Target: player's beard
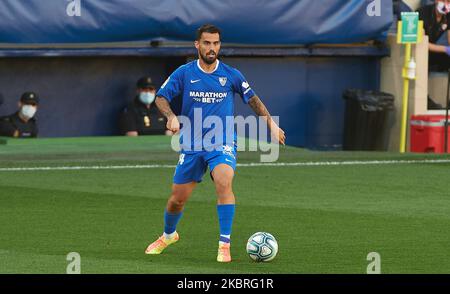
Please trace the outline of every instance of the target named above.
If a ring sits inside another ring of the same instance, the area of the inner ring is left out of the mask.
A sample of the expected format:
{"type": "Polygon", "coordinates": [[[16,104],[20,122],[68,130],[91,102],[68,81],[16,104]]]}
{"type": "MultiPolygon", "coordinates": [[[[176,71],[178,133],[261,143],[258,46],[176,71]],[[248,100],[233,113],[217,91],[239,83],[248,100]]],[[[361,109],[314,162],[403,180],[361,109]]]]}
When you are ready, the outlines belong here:
{"type": "Polygon", "coordinates": [[[199,52],[200,57],[206,64],[210,65],[214,63],[217,59],[217,54],[212,50],[209,51],[209,52],[205,54],[204,55],[199,52]],[[207,55],[211,53],[214,53],[214,55],[210,57],[207,55]]]}

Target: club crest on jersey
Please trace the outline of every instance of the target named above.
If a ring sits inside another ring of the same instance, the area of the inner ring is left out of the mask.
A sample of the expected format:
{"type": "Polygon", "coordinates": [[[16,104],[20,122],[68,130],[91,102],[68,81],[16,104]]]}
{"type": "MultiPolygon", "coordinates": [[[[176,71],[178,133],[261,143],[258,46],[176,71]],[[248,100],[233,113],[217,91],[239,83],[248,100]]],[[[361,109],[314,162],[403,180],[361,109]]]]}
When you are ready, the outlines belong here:
{"type": "Polygon", "coordinates": [[[230,156],[233,158],[235,158],[234,153],[233,155],[233,150],[234,150],[233,146],[225,145],[224,146],[223,144],[222,149],[223,154],[230,156]]]}
{"type": "Polygon", "coordinates": [[[219,77],[219,81],[222,86],[226,86],[225,85],[227,81],[227,77],[219,77]]]}

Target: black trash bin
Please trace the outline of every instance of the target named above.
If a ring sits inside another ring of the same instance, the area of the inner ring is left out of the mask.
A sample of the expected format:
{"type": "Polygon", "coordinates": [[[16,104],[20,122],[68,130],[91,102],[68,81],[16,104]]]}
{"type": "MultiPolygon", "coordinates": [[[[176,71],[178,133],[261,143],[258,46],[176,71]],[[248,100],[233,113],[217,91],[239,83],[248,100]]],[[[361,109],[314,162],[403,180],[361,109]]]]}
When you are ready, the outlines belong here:
{"type": "Polygon", "coordinates": [[[343,97],[346,101],[344,131],[343,150],[381,151],[386,151],[388,147],[389,135],[387,123],[389,112],[394,109],[394,96],[387,93],[375,91],[368,91],[357,89],[349,89],[343,92],[343,97]]]}

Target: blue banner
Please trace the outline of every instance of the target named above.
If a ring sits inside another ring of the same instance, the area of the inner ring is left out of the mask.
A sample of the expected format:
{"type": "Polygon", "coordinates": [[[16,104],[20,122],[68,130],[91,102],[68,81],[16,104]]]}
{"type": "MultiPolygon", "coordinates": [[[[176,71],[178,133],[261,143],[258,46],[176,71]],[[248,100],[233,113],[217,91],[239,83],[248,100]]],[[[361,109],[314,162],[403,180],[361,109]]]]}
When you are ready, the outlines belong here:
{"type": "Polygon", "coordinates": [[[324,43],[350,43],[384,38],[393,20],[392,0],[214,0],[84,0],[0,0],[0,43],[25,44],[49,44],[123,42],[160,40],[173,41],[193,41],[196,28],[205,23],[215,24],[223,30],[223,41],[227,43],[244,44],[271,44],[290,45],[324,43]]]}

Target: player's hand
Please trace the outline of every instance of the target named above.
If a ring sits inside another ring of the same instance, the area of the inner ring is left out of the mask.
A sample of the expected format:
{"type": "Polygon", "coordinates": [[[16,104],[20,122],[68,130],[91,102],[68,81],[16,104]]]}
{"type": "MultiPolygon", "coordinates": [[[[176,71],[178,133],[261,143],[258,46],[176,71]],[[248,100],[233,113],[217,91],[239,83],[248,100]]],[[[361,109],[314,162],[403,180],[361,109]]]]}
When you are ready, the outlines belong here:
{"type": "Polygon", "coordinates": [[[275,125],[276,126],[272,126],[271,130],[272,138],[278,142],[280,144],[285,145],[285,140],[286,138],[285,133],[282,129],[275,125]]]}
{"type": "Polygon", "coordinates": [[[167,129],[171,131],[174,134],[178,133],[180,129],[180,124],[176,116],[174,115],[173,115],[168,118],[167,125],[166,124],[167,129]]]}

